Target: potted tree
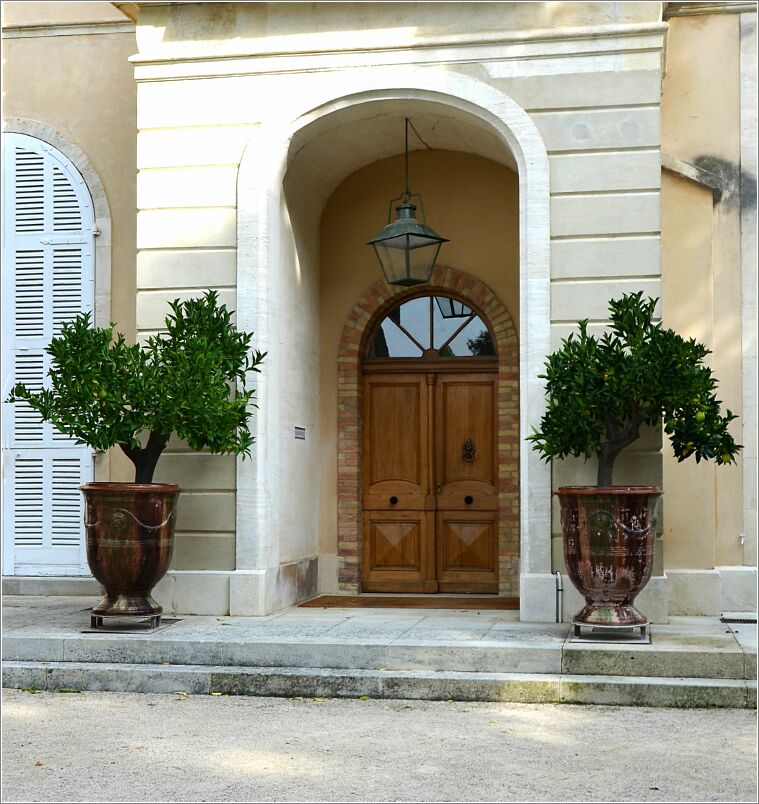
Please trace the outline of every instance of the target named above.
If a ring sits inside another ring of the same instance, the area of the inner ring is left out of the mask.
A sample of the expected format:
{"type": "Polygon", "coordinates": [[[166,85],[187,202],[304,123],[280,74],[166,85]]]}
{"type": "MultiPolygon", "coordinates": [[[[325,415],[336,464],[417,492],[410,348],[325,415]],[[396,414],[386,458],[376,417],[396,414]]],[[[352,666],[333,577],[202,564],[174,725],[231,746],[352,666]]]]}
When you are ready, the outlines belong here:
{"type": "Polygon", "coordinates": [[[238,332],[232,327],[230,311],[219,300],[216,291],[208,291],[200,298],[170,302],[171,312],[165,320],[165,331],[149,337],[144,345],[126,343],[123,334],[114,335],[114,324],[104,328],[92,327],[89,312],[62,325],[61,334],[46,348],[52,359],[48,387],[33,391],[22,384],[14,386],[8,402],[24,401],[61,432],[101,453],[118,445],[135,467],[134,483],[97,482],[83,485],[88,564],[95,578],[105,587],[106,594],[92,610],[93,625],[101,624],[104,616],[150,617],[153,625],[160,623],[161,607],[151,598],[151,591],[167,570],[172,556],[178,485],[152,483],[156,464],[173,433],[194,449],[248,456],[253,442],[249,422],[254,391],[247,387],[250,372],[258,372],[265,355],[251,349],[252,333],[238,332]]]}
{"type": "Polygon", "coordinates": [[[663,427],[679,462],[692,457],[699,461],[713,459],[719,464],[731,464],[741,449],[727,429],[735,415],[728,410],[723,416],[715,392],[718,383],[703,360],[711,351],[693,339],[687,340],[653,320],[657,301],[638,292],[609,302],[611,329],[599,339],[587,333],[587,320],[579,322],[579,334],[570,334],[547,360],[545,371],[547,407],[539,428],[527,438],[546,461],[570,456],[598,459],[597,486],[559,488],[565,562],[569,576],[587,603],[572,619],[577,633],[582,625],[621,628],[648,625],[647,620],[633,605],[635,596],[647,583],[652,571],[656,510],[661,491],[653,486],[626,487],[613,485],[613,468],[618,455],[639,437],[642,426],[663,427]]]}

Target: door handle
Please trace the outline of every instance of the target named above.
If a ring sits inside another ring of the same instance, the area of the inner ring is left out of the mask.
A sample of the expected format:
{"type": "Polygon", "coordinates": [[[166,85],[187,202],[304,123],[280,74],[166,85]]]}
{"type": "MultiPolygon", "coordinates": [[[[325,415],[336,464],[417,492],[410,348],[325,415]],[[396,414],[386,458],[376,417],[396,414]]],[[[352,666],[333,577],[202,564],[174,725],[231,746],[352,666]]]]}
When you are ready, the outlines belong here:
{"type": "Polygon", "coordinates": [[[464,443],[462,450],[462,460],[465,462],[471,463],[475,461],[476,446],[474,442],[470,437],[464,443]]]}
{"type": "Polygon", "coordinates": [[[439,480],[436,484],[436,493],[438,496],[441,492],[441,483],[439,480]]]}

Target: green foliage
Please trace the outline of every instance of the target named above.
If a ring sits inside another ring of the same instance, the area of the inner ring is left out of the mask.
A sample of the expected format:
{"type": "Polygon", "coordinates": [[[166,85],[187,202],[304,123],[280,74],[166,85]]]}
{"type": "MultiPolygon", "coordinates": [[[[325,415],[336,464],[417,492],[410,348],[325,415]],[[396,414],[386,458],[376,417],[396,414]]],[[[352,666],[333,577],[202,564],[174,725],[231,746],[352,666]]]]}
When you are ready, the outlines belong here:
{"type": "Polygon", "coordinates": [[[599,467],[599,484],[611,483],[611,463],[621,450],[638,438],[640,425],[662,426],[679,461],[695,455],[696,460],[715,459],[718,464],[732,463],[741,448],[728,431],[728,424],[736,417],[729,409],[723,417],[715,391],[718,383],[703,360],[711,351],[693,339],[686,340],[673,331],[652,322],[657,299],[644,299],[639,291],[609,302],[611,330],[599,339],[587,333],[587,320],[579,322],[579,335],[571,334],[547,360],[545,374],[539,375],[546,380],[547,407],[540,428],[527,438],[544,459],[597,455],[608,471],[603,478],[599,467]]]}
{"type": "Polygon", "coordinates": [[[251,350],[252,333],[234,331],[230,313],[215,291],[207,291],[202,298],[170,302],[171,314],[166,317],[166,331],[150,337],[144,346],[127,344],[122,334],[114,334],[114,324],[104,328],[92,327],[88,312],[63,325],[61,335],[53,339],[47,349],[52,358],[49,388],[33,391],[17,383],[7,401],[23,400],[61,432],[101,452],[118,444],[137,465],[149,450],[156,460],[173,432],[196,450],[207,448],[212,452],[250,455],[253,438],[248,427],[254,391],[247,386],[249,372],[258,372],[265,355],[251,350]],[[146,432],[151,435],[145,448],[139,438],[146,432]]]}

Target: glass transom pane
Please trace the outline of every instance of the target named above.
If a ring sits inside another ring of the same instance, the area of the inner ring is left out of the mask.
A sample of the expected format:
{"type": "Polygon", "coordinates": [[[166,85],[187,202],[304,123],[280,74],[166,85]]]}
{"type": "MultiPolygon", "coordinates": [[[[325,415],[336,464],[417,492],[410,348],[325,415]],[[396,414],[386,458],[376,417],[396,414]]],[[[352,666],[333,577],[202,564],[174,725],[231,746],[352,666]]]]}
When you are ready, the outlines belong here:
{"type": "MultiPolygon", "coordinates": [[[[429,297],[421,297],[403,303],[397,308],[399,316],[398,324],[424,349],[430,348],[430,330],[429,297]]],[[[389,318],[396,312],[392,311],[389,318]]]]}
{"type": "Polygon", "coordinates": [[[377,329],[370,348],[370,356],[377,358],[420,358],[493,357],[496,353],[489,330],[482,318],[463,302],[443,296],[422,296],[403,302],[390,311],[377,329]]]}
{"type": "Polygon", "coordinates": [[[447,310],[450,308],[449,299],[440,296],[440,304],[436,297],[432,310],[434,329],[434,340],[433,344],[434,348],[439,349],[448,341],[473,313],[471,309],[458,302],[455,303],[456,316],[448,317],[443,316],[440,305],[444,305],[442,309],[447,310]],[[460,311],[461,315],[457,315],[460,311]]]}
{"type": "Polygon", "coordinates": [[[471,357],[494,356],[495,352],[490,334],[482,319],[476,316],[450,341],[446,348],[451,350],[451,356],[460,357],[471,357]]]}
{"type": "Polygon", "coordinates": [[[382,323],[375,336],[372,349],[374,357],[418,358],[422,356],[422,350],[400,329],[387,317],[382,323]]]}

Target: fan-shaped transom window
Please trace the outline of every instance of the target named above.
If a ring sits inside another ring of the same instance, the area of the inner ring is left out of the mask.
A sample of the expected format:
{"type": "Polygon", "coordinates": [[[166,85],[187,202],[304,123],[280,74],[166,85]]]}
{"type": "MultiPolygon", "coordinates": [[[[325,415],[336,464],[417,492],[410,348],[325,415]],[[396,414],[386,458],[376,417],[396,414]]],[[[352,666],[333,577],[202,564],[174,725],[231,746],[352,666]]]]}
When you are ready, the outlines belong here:
{"type": "Polygon", "coordinates": [[[367,358],[443,358],[494,357],[496,353],[492,336],[488,326],[478,313],[461,300],[451,296],[437,294],[418,297],[402,302],[390,310],[380,323],[370,341],[367,358]]]}

